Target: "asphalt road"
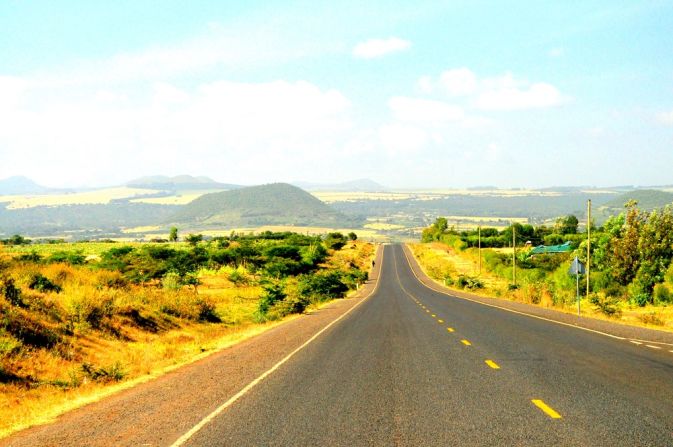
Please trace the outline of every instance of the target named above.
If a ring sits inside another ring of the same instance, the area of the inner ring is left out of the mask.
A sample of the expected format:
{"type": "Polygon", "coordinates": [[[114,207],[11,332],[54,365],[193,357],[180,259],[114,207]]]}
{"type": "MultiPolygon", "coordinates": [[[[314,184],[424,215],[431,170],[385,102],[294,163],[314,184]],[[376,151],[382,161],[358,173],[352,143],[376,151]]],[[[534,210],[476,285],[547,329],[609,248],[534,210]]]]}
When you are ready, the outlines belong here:
{"type": "Polygon", "coordinates": [[[230,407],[211,420],[186,441],[185,445],[417,445],[506,445],[673,446],[673,354],[663,349],[646,349],[628,342],[447,296],[424,287],[414,275],[401,246],[388,246],[385,250],[379,288],[369,299],[230,407]]]}
{"type": "MultiPolygon", "coordinates": [[[[38,445],[41,439],[58,446],[69,443],[102,445],[273,446],[433,446],[522,445],[597,446],[673,446],[673,346],[640,344],[450,296],[421,284],[401,245],[385,246],[378,285],[366,299],[355,300],[340,312],[320,314],[291,322],[278,330],[213,359],[190,367],[194,378],[206,368],[213,384],[180,378],[181,387],[162,385],[166,389],[190,389],[178,398],[175,394],[160,395],[162,414],[141,411],[145,405],[131,392],[108,405],[107,434],[96,439],[97,430],[89,427],[87,438],[64,437],[58,424],[23,435],[15,445],[38,445]],[[294,341],[235,386],[217,392],[237,370],[225,370],[261,343],[279,344],[311,322],[315,326],[300,340],[294,341]],[[130,413],[138,422],[132,437],[114,434],[115,418],[130,413]],[[185,403],[183,399],[208,402],[202,406],[185,403]],[[141,402],[135,410],[126,409],[135,402],[141,402]]],[[[151,388],[145,388],[145,395],[157,395],[151,388]]]]}

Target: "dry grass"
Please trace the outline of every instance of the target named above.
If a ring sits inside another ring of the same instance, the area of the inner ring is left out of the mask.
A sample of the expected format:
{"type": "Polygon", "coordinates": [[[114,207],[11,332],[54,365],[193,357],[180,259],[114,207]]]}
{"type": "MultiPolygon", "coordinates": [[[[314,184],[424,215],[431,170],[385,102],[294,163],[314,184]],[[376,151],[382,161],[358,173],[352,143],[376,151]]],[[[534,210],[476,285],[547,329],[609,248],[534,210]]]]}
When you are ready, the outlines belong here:
{"type": "MultiPolygon", "coordinates": [[[[60,264],[32,265],[9,264],[4,273],[10,275],[22,290],[22,306],[12,306],[0,296],[0,316],[17,321],[37,334],[57,334],[57,339],[50,344],[29,343],[20,339],[21,333],[11,328],[0,329],[0,437],[32,425],[47,422],[62,413],[152,378],[262,332],[297,316],[290,316],[276,322],[256,323],[254,317],[261,289],[254,281],[233,283],[229,278],[234,269],[226,267],[216,271],[203,270],[199,273],[200,285],[197,293],[191,288],[172,290],[127,284],[114,288],[106,287],[120,277],[119,273],[60,264]],[[44,293],[28,289],[27,285],[35,274],[43,275],[61,287],[61,293],[44,293]],[[200,320],[199,313],[203,302],[211,304],[221,321],[213,323],[200,320]]],[[[375,250],[372,244],[358,241],[349,244],[330,258],[329,263],[336,267],[352,263],[367,269],[375,250]]],[[[243,268],[238,273],[250,276],[243,268]]]]}
{"type": "Polygon", "coordinates": [[[53,206],[83,204],[106,204],[113,200],[137,197],[156,193],[156,190],[122,187],[117,187],[83,192],[64,194],[52,194],[25,196],[0,196],[0,202],[9,202],[7,209],[14,209],[29,208],[40,206],[53,206]]]}

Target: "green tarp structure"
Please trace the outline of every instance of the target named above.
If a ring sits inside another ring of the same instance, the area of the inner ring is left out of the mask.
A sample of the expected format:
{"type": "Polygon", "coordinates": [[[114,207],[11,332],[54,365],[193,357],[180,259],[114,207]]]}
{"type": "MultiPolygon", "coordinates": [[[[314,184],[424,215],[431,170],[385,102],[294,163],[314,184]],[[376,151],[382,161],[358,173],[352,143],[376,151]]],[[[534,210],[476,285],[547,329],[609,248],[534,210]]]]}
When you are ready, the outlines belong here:
{"type": "Polygon", "coordinates": [[[565,244],[548,246],[542,245],[535,247],[529,252],[529,255],[546,254],[561,253],[565,253],[573,250],[570,240],[564,243],[565,244]]]}

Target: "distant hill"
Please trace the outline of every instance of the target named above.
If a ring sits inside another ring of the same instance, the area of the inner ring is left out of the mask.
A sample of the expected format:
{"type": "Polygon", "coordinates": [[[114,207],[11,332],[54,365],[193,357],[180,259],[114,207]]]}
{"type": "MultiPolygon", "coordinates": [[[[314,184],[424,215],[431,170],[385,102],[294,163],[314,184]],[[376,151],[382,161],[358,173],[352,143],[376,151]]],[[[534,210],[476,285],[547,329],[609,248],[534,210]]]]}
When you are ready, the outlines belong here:
{"type": "Polygon", "coordinates": [[[353,225],[353,220],[345,216],[302,189],[285,183],[277,183],[259,186],[247,187],[229,191],[206,194],[196,199],[181,209],[167,221],[171,223],[200,226],[241,227],[271,225],[323,226],[331,227],[353,225]]]}
{"type": "Polygon", "coordinates": [[[310,191],[331,191],[354,192],[378,192],[387,191],[388,188],[370,179],[359,179],[340,183],[327,184],[304,182],[295,182],[295,185],[303,189],[310,191]]]}
{"type": "Polygon", "coordinates": [[[615,198],[604,204],[604,208],[623,210],[625,203],[631,200],[637,200],[639,209],[648,210],[652,210],[656,208],[661,208],[666,205],[673,204],[673,193],[659,190],[649,189],[641,189],[632,191],[622,194],[615,198]]]}
{"type": "Polygon", "coordinates": [[[126,186],[130,187],[152,189],[177,191],[192,190],[207,190],[211,189],[218,190],[227,190],[241,188],[241,186],[232,184],[220,183],[208,177],[200,176],[181,175],[172,177],[166,176],[149,176],[143,177],[129,181],[126,186]]]}
{"type": "Polygon", "coordinates": [[[49,192],[49,189],[36,183],[32,180],[24,176],[14,176],[0,180],[0,195],[12,195],[35,194],[43,194],[49,192]]]}

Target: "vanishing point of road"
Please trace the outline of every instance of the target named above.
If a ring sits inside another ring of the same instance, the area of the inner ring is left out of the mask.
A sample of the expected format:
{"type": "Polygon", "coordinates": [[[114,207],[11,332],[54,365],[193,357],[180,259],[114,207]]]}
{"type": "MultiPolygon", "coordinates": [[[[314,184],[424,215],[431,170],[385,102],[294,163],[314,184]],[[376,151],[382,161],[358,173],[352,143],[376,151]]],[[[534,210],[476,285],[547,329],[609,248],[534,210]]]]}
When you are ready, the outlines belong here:
{"type": "Polygon", "coordinates": [[[345,300],[336,306],[292,321],[255,338],[149,383],[79,410],[47,426],[34,428],[2,441],[0,445],[82,445],[289,446],[479,446],[548,445],[571,446],[673,446],[673,344],[639,342],[492,306],[451,296],[421,281],[422,274],[404,246],[387,244],[379,256],[374,280],[360,298],[345,300]],[[256,367],[242,368],[241,363],[255,362],[256,367]]]}

